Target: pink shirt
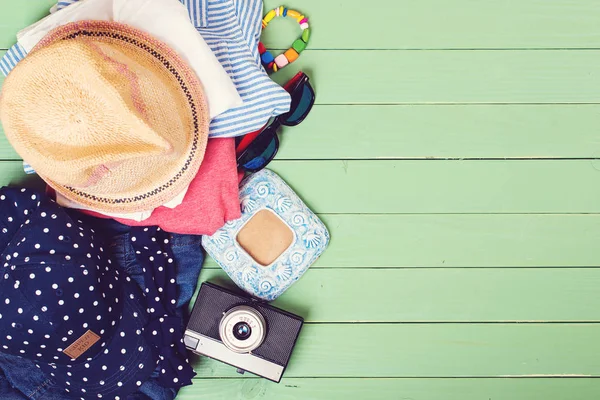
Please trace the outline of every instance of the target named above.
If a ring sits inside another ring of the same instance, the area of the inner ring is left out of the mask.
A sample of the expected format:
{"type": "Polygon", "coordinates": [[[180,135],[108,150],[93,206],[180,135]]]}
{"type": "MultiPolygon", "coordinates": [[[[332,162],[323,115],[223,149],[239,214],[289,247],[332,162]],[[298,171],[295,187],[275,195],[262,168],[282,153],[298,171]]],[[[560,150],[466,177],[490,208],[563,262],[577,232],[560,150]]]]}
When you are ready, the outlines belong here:
{"type": "MultiPolygon", "coordinates": [[[[162,207],[156,208],[148,219],[139,222],[131,220],[114,218],[119,222],[132,226],[152,226],[156,225],[168,232],[183,234],[211,235],[227,222],[241,217],[238,186],[239,182],[236,159],[235,146],[235,139],[230,138],[210,139],[200,168],[198,173],[191,183],[182,203],[173,209],[162,207]]],[[[86,214],[104,218],[109,218],[96,212],[85,211],[86,214]]]]}

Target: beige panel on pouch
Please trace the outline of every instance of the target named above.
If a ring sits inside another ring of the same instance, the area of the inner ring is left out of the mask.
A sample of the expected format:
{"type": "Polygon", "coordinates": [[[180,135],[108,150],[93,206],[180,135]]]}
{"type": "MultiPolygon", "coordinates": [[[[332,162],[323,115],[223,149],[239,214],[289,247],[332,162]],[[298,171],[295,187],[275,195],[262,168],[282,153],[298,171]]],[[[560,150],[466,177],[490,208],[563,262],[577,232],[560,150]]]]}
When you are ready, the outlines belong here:
{"type": "Polygon", "coordinates": [[[237,236],[237,240],[240,245],[255,261],[264,266],[270,265],[292,244],[294,237],[293,231],[273,212],[267,209],[263,209],[255,214],[242,228],[237,236]]]}

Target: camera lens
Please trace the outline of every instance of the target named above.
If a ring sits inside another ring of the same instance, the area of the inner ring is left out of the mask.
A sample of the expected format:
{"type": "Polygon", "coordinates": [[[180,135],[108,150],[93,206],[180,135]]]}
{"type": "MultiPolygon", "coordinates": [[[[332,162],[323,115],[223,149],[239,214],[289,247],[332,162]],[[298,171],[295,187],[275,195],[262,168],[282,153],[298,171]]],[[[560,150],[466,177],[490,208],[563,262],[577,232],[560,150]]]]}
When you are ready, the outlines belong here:
{"type": "Polygon", "coordinates": [[[256,349],[261,345],[267,334],[267,327],[265,319],[257,309],[249,305],[240,305],[232,308],[225,312],[219,324],[219,336],[225,346],[230,350],[237,353],[249,353],[256,349]]]}
{"type": "Polygon", "coordinates": [[[233,330],[233,334],[236,339],[241,340],[245,340],[249,338],[252,332],[252,331],[249,325],[245,322],[239,322],[234,326],[233,330]]]}

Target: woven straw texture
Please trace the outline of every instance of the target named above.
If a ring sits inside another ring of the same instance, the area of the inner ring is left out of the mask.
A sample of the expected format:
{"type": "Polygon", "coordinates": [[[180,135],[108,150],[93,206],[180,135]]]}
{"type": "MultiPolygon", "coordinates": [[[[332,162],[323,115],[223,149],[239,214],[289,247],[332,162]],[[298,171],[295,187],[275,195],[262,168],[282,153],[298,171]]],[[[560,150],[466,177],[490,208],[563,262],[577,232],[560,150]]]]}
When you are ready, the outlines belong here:
{"type": "Polygon", "coordinates": [[[186,64],[164,44],[137,29],[119,23],[92,21],[64,25],[50,33],[38,45],[7,77],[0,100],[0,116],[8,138],[17,151],[44,179],[49,185],[69,199],[100,211],[131,212],[153,209],[168,201],[185,189],[197,172],[202,160],[208,136],[208,110],[200,82],[186,64]]]}

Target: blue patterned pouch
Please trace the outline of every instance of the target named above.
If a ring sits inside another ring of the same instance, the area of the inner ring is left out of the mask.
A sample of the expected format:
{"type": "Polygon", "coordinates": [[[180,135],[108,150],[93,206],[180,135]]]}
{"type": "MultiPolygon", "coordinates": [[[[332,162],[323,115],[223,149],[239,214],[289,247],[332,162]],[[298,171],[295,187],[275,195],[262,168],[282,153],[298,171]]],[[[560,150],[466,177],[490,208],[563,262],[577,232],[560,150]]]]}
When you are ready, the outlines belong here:
{"type": "Polygon", "coordinates": [[[272,301],[279,296],[301,277],[325,250],[330,240],[329,232],[325,226],[280,177],[270,170],[264,169],[246,178],[241,184],[240,195],[242,214],[240,219],[227,223],[212,236],[204,236],[202,243],[207,252],[222,268],[238,286],[250,294],[263,300],[272,301]],[[293,236],[286,248],[274,261],[267,265],[260,264],[238,243],[238,234],[256,214],[265,210],[274,213],[291,231],[293,236]]]}

